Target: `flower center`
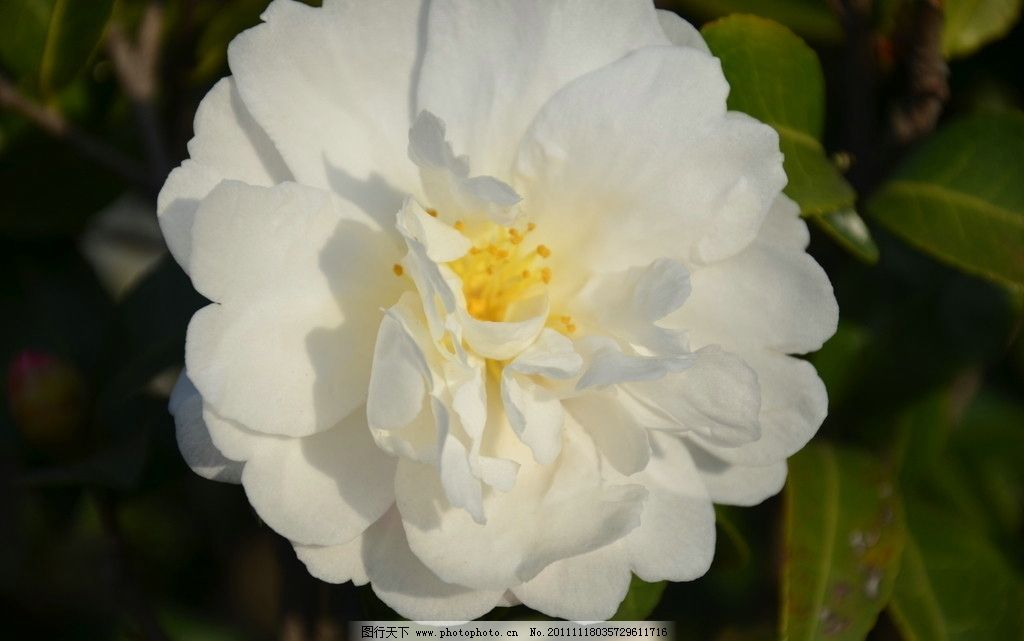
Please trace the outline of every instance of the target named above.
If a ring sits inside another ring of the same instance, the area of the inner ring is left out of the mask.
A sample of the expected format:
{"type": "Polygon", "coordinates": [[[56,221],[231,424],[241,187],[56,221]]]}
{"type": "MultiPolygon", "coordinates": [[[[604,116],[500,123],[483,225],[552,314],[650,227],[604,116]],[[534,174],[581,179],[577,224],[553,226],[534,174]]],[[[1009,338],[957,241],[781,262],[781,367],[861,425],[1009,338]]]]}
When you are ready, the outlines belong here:
{"type": "MultiPolygon", "coordinates": [[[[528,242],[528,237],[536,226],[531,223],[521,229],[490,224],[474,236],[474,244],[464,256],[447,264],[462,280],[468,313],[479,320],[500,322],[505,320],[510,306],[535,288],[549,283],[552,277],[552,270],[540,263],[551,255],[551,250],[542,244],[534,245],[528,242]]],[[[455,222],[456,229],[463,229],[462,222],[455,222]]]]}

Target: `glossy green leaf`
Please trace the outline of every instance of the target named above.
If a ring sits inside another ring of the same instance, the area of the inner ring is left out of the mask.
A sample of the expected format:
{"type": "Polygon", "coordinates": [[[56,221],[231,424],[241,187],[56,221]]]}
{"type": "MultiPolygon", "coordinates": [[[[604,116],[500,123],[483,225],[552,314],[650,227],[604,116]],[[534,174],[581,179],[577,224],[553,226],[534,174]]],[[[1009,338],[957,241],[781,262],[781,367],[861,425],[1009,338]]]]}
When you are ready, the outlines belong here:
{"type": "Polygon", "coordinates": [[[1000,38],[1007,34],[1020,17],[1023,0],[944,0],[945,24],[943,35],[943,49],[947,57],[956,57],[968,55],[989,42],[1000,38]]]}
{"type": "Polygon", "coordinates": [[[892,478],[884,468],[866,454],[819,444],[805,449],[790,461],[789,479],[786,487],[785,540],[785,562],[782,578],[781,636],[788,641],[859,641],[864,639],[891,595],[905,539],[902,511],[892,478]]]}
{"type": "Polygon", "coordinates": [[[785,192],[796,201],[805,215],[820,215],[851,208],[855,200],[856,194],[826,155],[821,139],[824,127],[825,103],[824,78],[817,56],[798,36],[777,23],[752,15],[733,15],[706,25],[702,32],[713,53],[721,59],[724,72],[731,86],[728,108],[744,112],[774,127],[780,136],[780,146],[785,156],[785,167],[789,180],[785,192]]]}
{"type": "Polygon", "coordinates": [[[845,209],[840,211],[812,217],[813,222],[836,242],[853,255],[865,263],[870,264],[877,263],[879,256],[879,250],[865,222],[854,209],[845,209]]]}
{"type": "Polygon", "coordinates": [[[915,247],[964,270],[996,281],[1019,285],[1024,284],[1024,179],[1024,115],[1016,112],[969,117],[942,129],[920,146],[868,202],[868,211],[883,225],[915,247]]]}
{"type": "Polygon", "coordinates": [[[51,94],[61,89],[77,75],[90,58],[100,41],[114,6],[114,0],[91,0],[87,2],[74,2],[70,0],[8,0],[0,4],[0,60],[17,78],[46,93],[51,94]]]}
{"type": "Polygon", "coordinates": [[[652,583],[645,582],[634,575],[627,593],[613,619],[614,620],[637,621],[646,619],[658,604],[666,586],[664,581],[652,583]]]}
{"type": "Polygon", "coordinates": [[[748,13],[758,15],[778,22],[807,38],[826,43],[840,43],[844,38],[843,28],[835,13],[829,6],[827,0],[773,0],[769,2],[762,0],[674,0],[659,5],[682,11],[687,15],[702,19],[713,19],[736,13],[748,13]]]}
{"type": "Polygon", "coordinates": [[[1018,641],[1024,637],[1024,601],[1019,578],[1015,576],[1007,563],[975,529],[965,525],[960,515],[939,512],[908,499],[907,516],[909,535],[902,566],[889,608],[894,622],[906,641],[1018,641]]]}

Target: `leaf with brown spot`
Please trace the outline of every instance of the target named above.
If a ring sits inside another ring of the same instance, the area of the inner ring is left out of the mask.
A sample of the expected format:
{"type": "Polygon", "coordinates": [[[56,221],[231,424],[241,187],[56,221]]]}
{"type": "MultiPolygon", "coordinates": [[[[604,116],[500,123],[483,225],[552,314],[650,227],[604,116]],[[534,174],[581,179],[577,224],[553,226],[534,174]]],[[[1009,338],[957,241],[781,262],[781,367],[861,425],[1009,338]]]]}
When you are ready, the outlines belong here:
{"type": "Polygon", "coordinates": [[[902,507],[890,472],[867,453],[820,444],[807,448],[790,461],[790,471],[785,493],[785,560],[782,577],[781,638],[788,641],[860,641],[865,638],[892,594],[906,537],[902,507]]]}

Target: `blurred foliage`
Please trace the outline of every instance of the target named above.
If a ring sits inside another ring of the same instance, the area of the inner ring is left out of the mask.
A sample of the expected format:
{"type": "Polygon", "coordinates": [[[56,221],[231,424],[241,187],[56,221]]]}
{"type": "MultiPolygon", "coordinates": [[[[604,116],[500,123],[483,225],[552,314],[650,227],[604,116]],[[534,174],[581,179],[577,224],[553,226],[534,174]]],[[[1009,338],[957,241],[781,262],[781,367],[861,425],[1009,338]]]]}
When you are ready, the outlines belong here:
{"type": "MultiPolygon", "coordinates": [[[[842,311],[840,329],[821,351],[810,356],[830,392],[830,415],[814,443],[792,459],[785,493],[753,508],[718,507],[717,559],[707,576],[693,583],[648,584],[635,579],[617,617],[676,619],[681,640],[840,639],[846,641],[1021,641],[1024,504],[1024,179],[1024,28],[1019,21],[1022,0],[946,0],[940,53],[949,63],[951,93],[941,120],[916,140],[892,141],[889,114],[906,103],[915,68],[904,45],[922,0],[666,0],[658,4],[698,23],[731,83],[730,107],[765,121],[778,130],[790,180],[787,190],[813,225],[811,251],[831,276],[842,311]],[[852,33],[850,11],[865,10],[862,32],[852,33]]],[[[165,397],[183,358],[184,332],[192,312],[204,303],[179,268],[140,229],[156,227],[152,205],[132,208],[136,223],[90,235],[115,199],[153,204],[153,186],[116,173],[64,130],[49,130],[16,109],[0,109],[0,368],[5,374],[0,440],[0,611],[9,616],[8,637],[98,640],[151,638],[154,623],[173,640],[279,639],[285,622],[397,617],[364,586],[328,586],[310,578],[285,542],[259,523],[239,488],[204,481],[189,472],[178,455],[165,397]],[[117,281],[134,283],[123,290],[108,288],[91,256],[105,247],[108,254],[150,256],[117,281]]],[[[142,128],[107,47],[112,22],[135,35],[150,5],[145,0],[5,0],[0,3],[0,76],[32,102],[93,142],[144,165],[153,131],[142,128]]],[[[226,45],[240,31],[257,23],[265,0],[162,1],[155,131],[177,161],[184,157],[195,106],[226,69],[226,45]]],[[[495,610],[487,618],[542,618],[519,605],[495,610]]]]}

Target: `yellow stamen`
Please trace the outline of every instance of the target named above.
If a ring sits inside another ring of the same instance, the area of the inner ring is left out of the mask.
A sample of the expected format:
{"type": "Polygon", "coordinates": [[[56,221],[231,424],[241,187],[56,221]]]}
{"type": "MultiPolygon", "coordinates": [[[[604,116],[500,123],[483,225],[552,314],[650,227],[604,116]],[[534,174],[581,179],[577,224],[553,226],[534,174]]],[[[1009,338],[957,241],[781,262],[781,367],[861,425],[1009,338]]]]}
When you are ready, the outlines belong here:
{"type": "Polygon", "coordinates": [[[402,265],[395,263],[392,268],[393,273],[397,276],[402,276],[404,273],[404,269],[402,265]]]}
{"type": "MultiPolygon", "coordinates": [[[[552,275],[550,268],[536,269],[534,264],[537,260],[550,256],[551,252],[546,246],[540,245],[533,251],[520,251],[519,246],[525,236],[536,227],[531,223],[525,231],[521,228],[507,228],[490,225],[473,235],[474,244],[462,258],[447,264],[461,278],[468,311],[470,315],[478,319],[498,322],[505,321],[509,309],[515,302],[532,295],[529,291],[551,281],[552,275]]],[[[475,232],[481,228],[474,227],[475,232]]]]}

